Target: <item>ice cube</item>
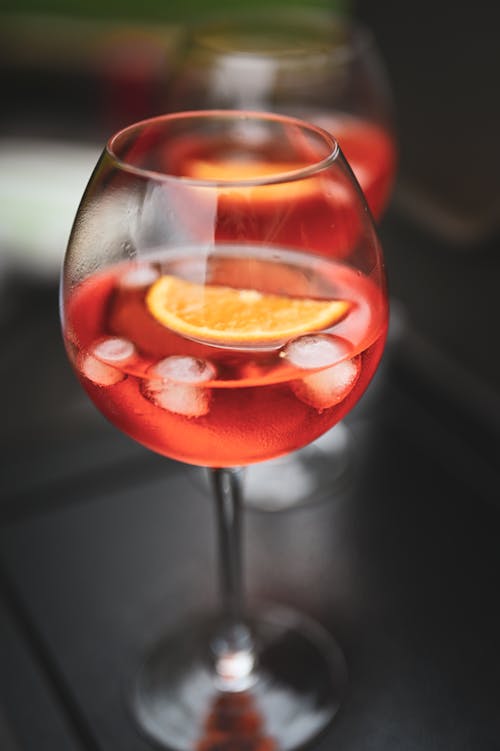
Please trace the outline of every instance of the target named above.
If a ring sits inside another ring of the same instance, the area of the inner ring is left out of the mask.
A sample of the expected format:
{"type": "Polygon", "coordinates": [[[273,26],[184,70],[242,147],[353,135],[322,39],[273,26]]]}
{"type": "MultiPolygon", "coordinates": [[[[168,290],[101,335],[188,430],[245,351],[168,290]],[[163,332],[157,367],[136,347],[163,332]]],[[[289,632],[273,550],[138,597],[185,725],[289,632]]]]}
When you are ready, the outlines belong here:
{"type": "Polygon", "coordinates": [[[289,342],[280,355],[285,358],[293,365],[302,369],[315,369],[333,365],[347,356],[348,352],[348,343],[338,337],[318,334],[306,335],[289,342]]]}
{"type": "Polygon", "coordinates": [[[147,287],[154,283],[159,276],[158,270],[153,266],[149,264],[144,264],[131,268],[120,277],[119,284],[123,289],[139,289],[147,287]]]}
{"type": "Polygon", "coordinates": [[[93,346],[91,351],[94,356],[105,363],[116,364],[121,364],[130,359],[135,353],[135,348],[133,343],[125,338],[115,337],[111,337],[101,341],[93,346]]]}
{"type": "Polygon", "coordinates": [[[143,382],[143,394],[158,407],[188,417],[199,417],[208,413],[210,408],[211,389],[202,385],[216,377],[216,369],[208,360],[186,356],[171,356],[159,362],[149,370],[150,377],[143,382]]]}
{"type": "Polygon", "coordinates": [[[291,387],[297,397],[302,401],[320,411],[334,406],[344,400],[352,390],[358,379],[360,371],[360,357],[346,360],[300,379],[291,382],[291,387]]]}
{"type": "Polygon", "coordinates": [[[168,411],[191,418],[203,416],[209,412],[211,394],[210,389],[195,386],[187,384],[181,384],[170,381],[155,381],[151,380],[145,384],[143,391],[144,395],[157,406],[168,411]]]}
{"type": "Polygon", "coordinates": [[[163,379],[171,380],[177,383],[196,384],[200,384],[205,383],[213,379],[216,375],[216,369],[209,361],[199,358],[181,355],[173,355],[157,363],[152,369],[153,373],[163,379]]]}
{"type": "Polygon", "coordinates": [[[103,362],[91,354],[83,352],[79,359],[78,366],[81,373],[88,379],[98,386],[111,386],[123,380],[127,376],[117,368],[103,362]]]}

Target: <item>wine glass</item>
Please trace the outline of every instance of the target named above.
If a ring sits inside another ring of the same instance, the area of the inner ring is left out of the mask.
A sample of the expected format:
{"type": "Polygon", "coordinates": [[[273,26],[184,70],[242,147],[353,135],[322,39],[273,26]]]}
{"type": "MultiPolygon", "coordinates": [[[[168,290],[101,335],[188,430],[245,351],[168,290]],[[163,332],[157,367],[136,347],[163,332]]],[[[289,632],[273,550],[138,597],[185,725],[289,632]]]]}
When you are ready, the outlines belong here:
{"type": "Polygon", "coordinates": [[[265,13],[232,13],[224,21],[214,20],[187,28],[184,41],[166,91],[166,103],[169,111],[207,109],[241,109],[284,113],[318,124],[334,135],[364,192],[373,217],[380,219],[387,205],[395,176],[397,151],[391,88],[381,55],[373,35],[368,29],[346,17],[340,17],[322,9],[272,8],[265,13]]]}
{"type": "Polygon", "coordinates": [[[92,176],[76,216],[64,264],[61,293],[62,326],[68,356],[83,387],[98,409],[121,430],[155,452],[209,469],[218,525],[221,601],[219,613],[184,623],[153,645],[138,672],[132,707],[140,728],[161,747],[191,751],[203,734],[208,719],[222,703],[259,707],[259,732],[282,750],[298,748],[322,731],[337,711],[346,679],[345,659],[333,636],[306,616],[276,605],[247,609],[243,597],[241,549],[241,466],[289,453],[317,438],[347,413],[363,393],[375,371],[384,347],[388,313],[382,253],[365,199],[334,138],[320,128],[286,116],[238,111],[185,112],[158,117],[127,127],[109,140],[92,176]]]}
{"type": "MultiPolygon", "coordinates": [[[[352,21],[318,9],[276,9],[265,13],[235,13],[224,20],[211,20],[189,28],[166,93],[167,107],[170,111],[213,108],[273,111],[299,117],[322,126],[334,135],[362,188],[373,216],[380,219],[388,202],[396,170],[396,142],[390,86],[376,42],[369,30],[352,21]]],[[[245,503],[251,507],[268,510],[282,510],[329,497],[349,487],[354,450],[349,429],[342,422],[298,453],[254,467],[244,475],[245,503]],[[279,476],[287,480],[272,481],[279,476]]],[[[207,479],[204,472],[195,471],[190,474],[197,483],[207,479]]]]}

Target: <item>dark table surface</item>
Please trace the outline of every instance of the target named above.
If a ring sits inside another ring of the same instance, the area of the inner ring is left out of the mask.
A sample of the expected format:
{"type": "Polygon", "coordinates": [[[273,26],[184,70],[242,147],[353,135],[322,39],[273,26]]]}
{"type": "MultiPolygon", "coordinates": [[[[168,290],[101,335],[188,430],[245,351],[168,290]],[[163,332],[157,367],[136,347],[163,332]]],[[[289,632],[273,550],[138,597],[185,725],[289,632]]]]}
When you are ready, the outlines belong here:
{"type": "MultiPolygon", "coordinates": [[[[360,2],[360,10],[383,43],[401,109],[402,180],[381,231],[394,301],[391,337],[382,366],[371,388],[348,420],[354,448],[350,481],[340,491],[333,484],[318,503],[277,514],[248,510],[245,516],[245,551],[249,600],[267,599],[304,610],[334,632],[346,655],[349,671],[348,694],[330,731],[312,748],[348,751],[498,751],[500,744],[500,351],[497,345],[499,280],[498,227],[476,206],[497,205],[498,187],[490,188],[494,156],[499,109],[488,85],[471,89],[479,117],[465,119],[468,125],[487,123],[476,139],[475,163],[462,180],[447,133],[446,111],[456,123],[458,103],[456,65],[470,86],[480,60],[489,81],[492,25],[482,19],[486,42],[475,41],[482,54],[465,59],[455,54],[479,17],[458,13],[459,27],[451,41],[453,55],[439,56],[448,14],[433,16],[430,0],[411,18],[391,3],[394,25],[384,24],[380,6],[360,2]],[[424,101],[440,123],[432,170],[422,162],[432,143],[432,118],[419,117],[417,102],[424,101]],[[418,77],[419,34],[426,38],[428,65],[418,77]],[[417,24],[410,42],[403,44],[400,23],[417,24]],[[443,80],[453,80],[451,105],[441,94],[443,80]],[[443,173],[453,163],[451,192],[443,173]]],[[[59,335],[56,287],[39,287],[21,279],[11,282],[0,320],[2,339],[0,449],[0,751],[146,751],[150,746],[132,723],[125,698],[144,648],[179,618],[213,607],[217,599],[214,525],[211,505],[190,473],[180,464],[150,454],[108,426],[88,402],[67,365],[59,335]]]]}

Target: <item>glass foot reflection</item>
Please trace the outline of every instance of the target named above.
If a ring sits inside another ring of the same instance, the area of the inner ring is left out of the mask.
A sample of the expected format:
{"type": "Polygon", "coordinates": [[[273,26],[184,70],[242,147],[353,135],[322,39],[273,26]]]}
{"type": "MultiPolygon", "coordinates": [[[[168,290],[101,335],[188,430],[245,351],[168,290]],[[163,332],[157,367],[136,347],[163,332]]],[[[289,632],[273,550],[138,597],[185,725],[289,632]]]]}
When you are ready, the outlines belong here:
{"type": "MultiPolygon", "coordinates": [[[[245,507],[268,512],[282,511],[328,500],[346,491],[352,482],[352,438],[350,429],[341,421],[332,429],[309,445],[293,453],[279,458],[250,465],[242,470],[243,500],[245,507]]],[[[206,493],[209,486],[209,471],[205,468],[192,466],[187,469],[193,483],[206,493]]]]}
{"type": "Polygon", "coordinates": [[[338,709],[346,683],[347,673],[344,657],[336,642],[322,627],[305,617],[287,609],[269,608],[248,621],[257,648],[257,662],[246,688],[241,691],[221,691],[209,659],[211,636],[217,625],[214,620],[199,621],[169,635],[149,653],[139,674],[134,694],[134,712],[142,730],[160,746],[178,751],[207,751],[240,741],[248,749],[288,751],[300,747],[316,736],[329,724],[338,709]]]}
{"type": "Polygon", "coordinates": [[[229,693],[218,694],[207,717],[204,729],[204,733],[197,745],[196,751],[221,751],[221,749],[245,749],[245,751],[277,751],[277,746],[273,738],[266,735],[260,714],[251,693],[247,692],[229,693]]]}

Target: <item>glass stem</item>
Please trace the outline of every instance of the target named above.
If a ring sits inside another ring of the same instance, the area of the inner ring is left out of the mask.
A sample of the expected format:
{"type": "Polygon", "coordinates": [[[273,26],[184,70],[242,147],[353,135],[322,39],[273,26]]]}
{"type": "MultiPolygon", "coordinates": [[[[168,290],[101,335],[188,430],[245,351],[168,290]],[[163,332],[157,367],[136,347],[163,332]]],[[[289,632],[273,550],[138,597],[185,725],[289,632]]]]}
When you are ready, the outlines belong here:
{"type": "Polygon", "coordinates": [[[221,600],[221,619],[216,633],[211,642],[213,662],[219,688],[228,691],[244,691],[251,683],[256,660],[252,636],[249,628],[244,619],[244,602],[242,556],[242,468],[216,468],[210,470],[217,517],[221,600]]]}

